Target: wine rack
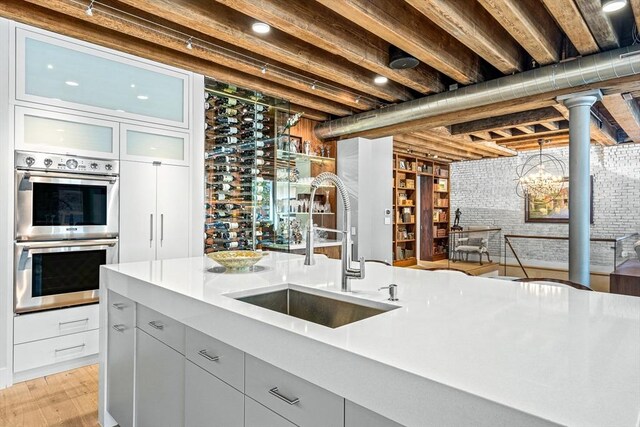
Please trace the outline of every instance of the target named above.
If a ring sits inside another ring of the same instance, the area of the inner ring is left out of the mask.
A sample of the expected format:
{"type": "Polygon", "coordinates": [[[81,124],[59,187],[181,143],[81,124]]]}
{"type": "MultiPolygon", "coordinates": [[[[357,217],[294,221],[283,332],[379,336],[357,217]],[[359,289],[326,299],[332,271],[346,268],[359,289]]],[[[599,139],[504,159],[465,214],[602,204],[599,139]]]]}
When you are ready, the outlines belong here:
{"type": "Polygon", "coordinates": [[[284,101],[272,99],[257,92],[242,89],[207,79],[205,86],[204,104],[205,112],[205,202],[204,249],[205,253],[227,250],[237,250],[242,249],[261,250],[264,242],[272,241],[274,233],[273,196],[273,184],[275,177],[275,138],[276,132],[275,113],[276,109],[288,109],[288,104],[284,101]]]}

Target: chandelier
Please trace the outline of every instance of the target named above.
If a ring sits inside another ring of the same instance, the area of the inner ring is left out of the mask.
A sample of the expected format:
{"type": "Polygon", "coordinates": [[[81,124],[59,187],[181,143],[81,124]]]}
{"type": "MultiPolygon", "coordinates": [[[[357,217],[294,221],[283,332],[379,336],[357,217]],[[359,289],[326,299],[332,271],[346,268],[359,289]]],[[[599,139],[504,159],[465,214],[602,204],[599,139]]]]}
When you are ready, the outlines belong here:
{"type": "Polygon", "coordinates": [[[542,148],[545,141],[542,139],[538,139],[539,151],[538,155],[528,157],[525,162],[516,169],[517,179],[517,186],[516,191],[517,195],[523,198],[529,198],[540,200],[549,200],[558,196],[564,187],[566,169],[564,163],[555,156],[548,154],[543,154],[542,148]]]}

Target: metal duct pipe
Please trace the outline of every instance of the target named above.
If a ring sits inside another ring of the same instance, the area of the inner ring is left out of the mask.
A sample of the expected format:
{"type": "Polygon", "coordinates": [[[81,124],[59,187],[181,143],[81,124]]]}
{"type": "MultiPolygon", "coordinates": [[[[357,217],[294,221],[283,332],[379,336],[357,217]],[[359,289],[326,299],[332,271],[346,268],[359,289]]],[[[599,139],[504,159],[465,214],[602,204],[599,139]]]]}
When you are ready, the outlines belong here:
{"type": "Polygon", "coordinates": [[[640,74],[640,44],[584,57],[563,63],[555,64],[465,87],[452,91],[436,94],[375,110],[321,123],[315,129],[315,134],[322,139],[333,138],[434,116],[526,97],[610,80],[640,74]]]}

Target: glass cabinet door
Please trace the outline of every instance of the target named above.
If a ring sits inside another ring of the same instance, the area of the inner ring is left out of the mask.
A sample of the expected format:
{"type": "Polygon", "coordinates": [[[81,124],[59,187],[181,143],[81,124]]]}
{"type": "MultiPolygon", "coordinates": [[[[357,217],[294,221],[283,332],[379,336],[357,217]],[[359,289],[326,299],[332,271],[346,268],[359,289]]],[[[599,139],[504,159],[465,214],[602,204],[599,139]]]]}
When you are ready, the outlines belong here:
{"type": "Polygon", "coordinates": [[[134,60],[93,48],[19,28],[17,32],[16,99],[72,108],[81,108],[88,111],[182,127],[188,127],[187,91],[189,75],[143,62],[134,60]]]}
{"type": "Polygon", "coordinates": [[[91,157],[118,159],[118,123],[102,120],[24,107],[15,106],[15,124],[16,148],[29,151],[41,151],[51,153],[85,155],[91,157]]]}
{"type": "Polygon", "coordinates": [[[163,163],[177,165],[189,165],[188,155],[189,151],[189,138],[188,134],[184,133],[131,125],[122,124],[121,127],[121,157],[123,160],[144,161],[159,161],[163,163]]]}

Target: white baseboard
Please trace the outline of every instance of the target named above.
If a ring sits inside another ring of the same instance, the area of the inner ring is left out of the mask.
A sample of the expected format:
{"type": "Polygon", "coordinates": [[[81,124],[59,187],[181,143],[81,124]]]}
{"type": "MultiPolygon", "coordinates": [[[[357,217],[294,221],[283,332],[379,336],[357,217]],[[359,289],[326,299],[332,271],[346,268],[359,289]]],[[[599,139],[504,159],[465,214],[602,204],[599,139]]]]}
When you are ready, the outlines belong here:
{"type": "Polygon", "coordinates": [[[10,370],[6,367],[1,369],[0,370],[0,389],[3,389],[9,387],[13,385],[12,376],[10,370]]]}
{"type": "Polygon", "coordinates": [[[46,366],[32,369],[25,371],[14,373],[13,378],[13,383],[16,383],[25,381],[70,370],[89,365],[98,363],[98,353],[80,358],[46,366]]]}

